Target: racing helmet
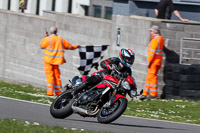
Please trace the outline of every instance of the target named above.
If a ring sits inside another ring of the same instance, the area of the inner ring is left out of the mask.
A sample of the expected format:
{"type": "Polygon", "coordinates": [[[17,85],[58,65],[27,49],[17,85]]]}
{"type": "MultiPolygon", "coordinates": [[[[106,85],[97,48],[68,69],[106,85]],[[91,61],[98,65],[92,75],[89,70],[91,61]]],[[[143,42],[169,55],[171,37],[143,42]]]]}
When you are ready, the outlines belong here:
{"type": "Polygon", "coordinates": [[[135,58],[135,56],[134,52],[130,49],[126,49],[122,48],[119,54],[119,58],[123,65],[130,68],[134,62],[135,58]]]}

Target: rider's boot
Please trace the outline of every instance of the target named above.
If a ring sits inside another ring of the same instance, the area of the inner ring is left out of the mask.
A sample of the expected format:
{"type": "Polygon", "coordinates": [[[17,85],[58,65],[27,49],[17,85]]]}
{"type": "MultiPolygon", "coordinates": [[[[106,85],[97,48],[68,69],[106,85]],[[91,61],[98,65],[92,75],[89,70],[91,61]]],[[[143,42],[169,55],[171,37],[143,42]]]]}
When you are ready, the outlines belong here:
{"type": "Polygon", "coordinates": [[[144,100],[148,97],[144,95],[141,95],[139,98],[139,100],[143,101],[144,100]]]}
{"type": "Polygon", "coordinates": [[[73,95],[75,95],[82,90],[82,89],[87,87],[88,83],[89,82],[84,81],[86,82],[82,82],[79,86],[74,87],[73,95]]]}

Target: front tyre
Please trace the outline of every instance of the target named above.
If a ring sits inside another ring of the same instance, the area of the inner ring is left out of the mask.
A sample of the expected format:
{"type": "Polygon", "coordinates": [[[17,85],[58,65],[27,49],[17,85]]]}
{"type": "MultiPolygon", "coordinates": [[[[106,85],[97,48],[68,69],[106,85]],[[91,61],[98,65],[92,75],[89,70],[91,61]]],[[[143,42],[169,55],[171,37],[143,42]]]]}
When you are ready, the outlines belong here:
{"type": "Polygon", "coordinates": [[[50,107],[50,111],[51,115],[55,118],[65,118],[69,116],[73,113],[73,111],[71,107],[73,103],[74,102],[73,97],[71,93],[71,90],[66,90],[57,97],[56,98],[52,103],[50,107]]]}
{"type": "Polygon", "coordinates": [[[127,99],[123,98],[119,98],[112,106],[108,108],[109,107],[102,107],[100,111],[98,112],[97,117],[98,122],[106,124],[111,122],[115,120],[121,116],[125,110],[127,106],[127,101],[128,103],[127,99]]]}

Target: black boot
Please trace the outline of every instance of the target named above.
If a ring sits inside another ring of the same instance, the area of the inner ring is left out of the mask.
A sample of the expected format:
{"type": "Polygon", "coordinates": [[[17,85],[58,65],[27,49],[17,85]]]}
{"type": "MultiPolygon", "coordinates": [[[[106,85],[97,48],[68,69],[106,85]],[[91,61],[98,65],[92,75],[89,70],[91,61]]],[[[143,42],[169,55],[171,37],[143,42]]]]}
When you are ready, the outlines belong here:
{"type": "Polygon", "coordinates": [[[142,101],[146,99],[147,97],[143,95],[142,94],[139,98],[139,100],[143,100],[142,101]]]}
{"type": "Polygon", "coordinates": [[[73,90],[72,95],[76,95],[78,93],[82,90],[84,89],[82,88],[86,88],[87,84],[87,82],[85,82],[81,83],[79,86],[75,86],[74,88],[74,92],[73,90]]]}

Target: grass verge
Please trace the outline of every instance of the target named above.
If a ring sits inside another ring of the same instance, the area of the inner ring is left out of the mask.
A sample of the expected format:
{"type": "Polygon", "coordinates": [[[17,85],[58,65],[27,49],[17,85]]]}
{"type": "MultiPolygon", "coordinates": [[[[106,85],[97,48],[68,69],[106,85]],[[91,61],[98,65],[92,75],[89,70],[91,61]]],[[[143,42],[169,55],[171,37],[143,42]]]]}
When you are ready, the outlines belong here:
{"type": "Polygon", "coordinates": [[[24,100],[26,100],[36,102],[47,104],[50,104],[53,100],[56,97],[50,97],[46,95],[46,91],[39,88],[36,88],[32,86],[28,85],[24,85],[12,84],[5,82],[0,81],[0,96],[3,96],[13,98],[24,100]]]}
{"type": "Polygon", "coordinates": [[[0,132],[3,133],[94,133],[94,132],[79,130],[73,130],[61,127],[50,126],[40,125],[37,123],[30,123],[26,121],[24,122],[13,120],[0,120],[0,132]]]}
{"type": "Polygon", "coordinates": [[[166,120],[171,121],[188,123],[195,124],[200,124],[200,112],[199,108],[200,106],[200,102],[189,101],[185,100],[153,100],[149,101],[139,101],[129,102],[128,107],[125,112],[124,114],[127,115],[141,117],[146,118],[150,118],[162,120],[166,120]]]}
{"type": "MultiPolygon", "coordinates": [[[[196,124],[200,124],[200,112],[199,108],[200,106],[200,102],[197,102],[185,100],[153,100],[149,101],[130,101],[126,110],[123,115],[135,116],[140,117],[157,119],[162,120],[166,120],[180,122],[196,124]]],[[[49,104],[52,102],[55,97],[50,97],[46,96],[46,91],[31,86],[25,85],[19,85],[11,84],[4,82],[0,82],[0,96],[2,96],[20,99],[25,100],[42,103],[49,104]]]]}

